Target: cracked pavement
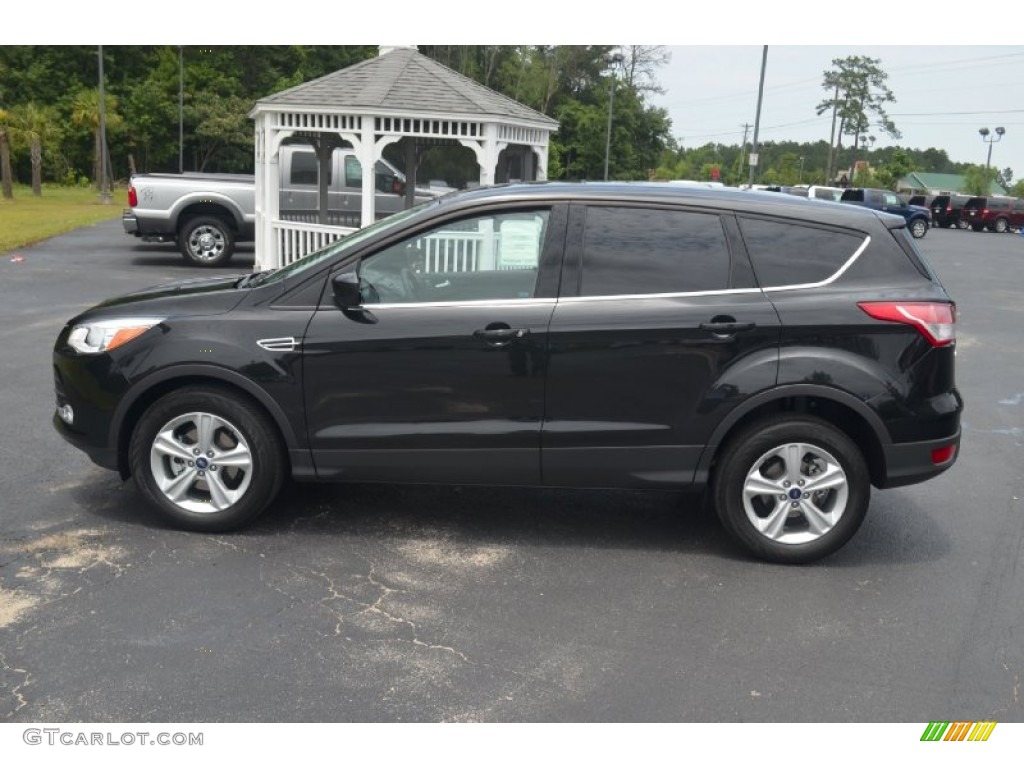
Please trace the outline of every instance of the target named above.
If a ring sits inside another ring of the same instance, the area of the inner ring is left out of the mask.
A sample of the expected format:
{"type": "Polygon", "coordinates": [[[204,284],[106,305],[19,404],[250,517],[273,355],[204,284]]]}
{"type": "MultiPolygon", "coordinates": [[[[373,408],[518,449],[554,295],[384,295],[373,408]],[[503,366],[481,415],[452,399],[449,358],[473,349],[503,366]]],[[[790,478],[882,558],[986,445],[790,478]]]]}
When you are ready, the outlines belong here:
{"type": "MultiPolygon", "coordinates": [[[[289,485],[269,514],[250,529],[233,535],[188,534],[161,526],[135,487],[94,466],[53,432],[49,349],[62,324],[78,310],[103,297],[172,279],[210,274],[187,266],[171,247],[135,244],[115,220],[20,250],[24,263],[0,256],[0,626],[0,722],[430,721],[898,721],[1024,719],[1020,687],[1024,642],[1024,488],[1021,323],[1024,289],[1006,278],[1018,275],[1023,238],[939,229],[919,242],[960,306],[958,377],[967,402],[961,460],[951,472],[925,485],[875,493],[866,524],[844,551],[817,566],[787,568],[754,562],[740,555],[696,497],[686,495],[427,487],[289,485]]],[[[241,255],[224,273],[248,268],[252,251],[241,255]]]]}

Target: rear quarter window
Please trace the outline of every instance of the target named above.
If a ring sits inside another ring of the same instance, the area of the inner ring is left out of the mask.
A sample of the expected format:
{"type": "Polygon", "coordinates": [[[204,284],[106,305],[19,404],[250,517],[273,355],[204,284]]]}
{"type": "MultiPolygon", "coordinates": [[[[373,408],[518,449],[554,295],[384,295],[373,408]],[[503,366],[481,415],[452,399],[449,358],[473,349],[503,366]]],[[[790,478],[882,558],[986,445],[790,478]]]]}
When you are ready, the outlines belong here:
{"type": "Polygon", "coordinates": [[[865,234],[816,227],[798,222],[787,222],[740,216],[739,221],[742,235],[760,285],[764,287],[799,285],[824,281],[836,273],[854,254],[864,241],[865,234]]]}

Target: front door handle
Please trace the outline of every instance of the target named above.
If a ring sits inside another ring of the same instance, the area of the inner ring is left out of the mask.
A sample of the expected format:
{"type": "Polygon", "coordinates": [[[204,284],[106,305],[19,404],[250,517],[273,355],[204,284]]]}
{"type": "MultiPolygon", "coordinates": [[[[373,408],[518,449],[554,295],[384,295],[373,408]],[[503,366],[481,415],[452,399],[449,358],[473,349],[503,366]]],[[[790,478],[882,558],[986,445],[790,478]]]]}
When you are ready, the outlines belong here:
{"type": "Polygon", "coordinates": [[[473,336],[484,340],[492,347],[501,347],[506,346],[514,341],[524,338],[530,333],[529,329],[523,328],[513,328],[504,327],[500,328],[488,328],[475,330],[473,336]]]}

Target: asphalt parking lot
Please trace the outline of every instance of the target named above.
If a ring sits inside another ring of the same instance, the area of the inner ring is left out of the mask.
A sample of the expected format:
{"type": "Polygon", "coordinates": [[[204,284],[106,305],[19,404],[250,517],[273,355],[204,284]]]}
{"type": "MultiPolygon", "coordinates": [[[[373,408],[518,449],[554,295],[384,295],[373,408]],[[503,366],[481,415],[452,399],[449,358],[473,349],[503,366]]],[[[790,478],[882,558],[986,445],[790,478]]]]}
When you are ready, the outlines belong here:
{"type": "MultiPolygon", "coordinates": [[[[949,473],[920,486],[875,493],[865,526],[839,554],[813,567],[786,567],[753,562],[735,548],[695,497],[664,494],[387,486],[291,486],[256,527],[235,535],[188,534],[158,524],[133,484],[95,466],[54,433],[50,348],[65,320],[100,298],[168,280],[210,274],[187,266],[172,247],[135,244],[115,221],[86,228],[0,258],[0,720],[13,722],[428,721],[1024,721],[1024,567],[1020,567],[1024,537],[1024,236],[933,230],[919,243],[959,305],[958,380],[966,401],[961,459],[949,473]]],[[[220,272],[251,267],[251,248],[220,272]]]]}

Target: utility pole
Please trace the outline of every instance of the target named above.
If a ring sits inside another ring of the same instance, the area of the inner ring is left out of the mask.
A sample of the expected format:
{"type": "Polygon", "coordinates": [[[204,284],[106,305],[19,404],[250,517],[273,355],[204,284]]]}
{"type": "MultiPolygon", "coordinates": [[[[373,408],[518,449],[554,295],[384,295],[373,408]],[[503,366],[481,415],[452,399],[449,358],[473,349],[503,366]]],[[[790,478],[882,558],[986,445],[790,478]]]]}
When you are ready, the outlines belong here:
{"type": "Polygon", "coordinates": [[[833,147],[835,139],[835,134],[837,111],[838,101],[839,85],[837,84],[835,88],[835,92],[833,102],[833,110],[828,159],[826,171],[825,185],[829,185],[831,181],[832,177],[833,147]]]}
{"type": "Polygon", "coordinates": [[[758,96],[751,155],[748,185],[752,186],[754,178],[754,174],[758,159],[758,141],[759,127],[761,112],[768,46],[766,44],[763,49],[758,96]]]}
{"type": "Polygon", "coordinates": [[[106,118],[103,55],[102,44],[98,48],[99,70],[99,119],[100,141],[100,195],[102,204],[110,204],[112,200],[110,185],[110,178],[108,174],[108,154],[106,134],[106,118]]]}

